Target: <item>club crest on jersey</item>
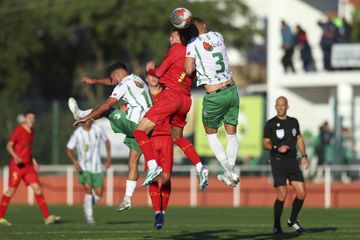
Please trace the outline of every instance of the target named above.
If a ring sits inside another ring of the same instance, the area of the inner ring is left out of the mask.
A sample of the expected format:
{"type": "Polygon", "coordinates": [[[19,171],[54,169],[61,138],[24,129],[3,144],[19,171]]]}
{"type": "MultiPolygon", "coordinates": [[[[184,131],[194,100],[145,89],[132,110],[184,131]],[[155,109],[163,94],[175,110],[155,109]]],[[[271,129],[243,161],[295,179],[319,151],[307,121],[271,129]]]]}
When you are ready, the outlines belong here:
{"type": "Polygon", "coordinates": [[[140,88],[143,88],[145,86],[143,84],[137,81],[134,81],[135,85],[140,88]]]}
{"type": "Polygon", "coordinates": [[[297,131],[294,127],[292,130],[292,135],[295,136],[296,136],[297,131]]]}
{"type": "Polygon", "coordinates": [[[213,49],[212,45],[206,42],[203,42],[203,46],[205,50],[210,51],[214,50],[213,49]]]}
{"type": "Polygon", "coordinates": [[[284,138],[285,134],[285,133],[284,129],[278,129],[277,128],[276,133],[277,138],[281,139],[284,138]]]}

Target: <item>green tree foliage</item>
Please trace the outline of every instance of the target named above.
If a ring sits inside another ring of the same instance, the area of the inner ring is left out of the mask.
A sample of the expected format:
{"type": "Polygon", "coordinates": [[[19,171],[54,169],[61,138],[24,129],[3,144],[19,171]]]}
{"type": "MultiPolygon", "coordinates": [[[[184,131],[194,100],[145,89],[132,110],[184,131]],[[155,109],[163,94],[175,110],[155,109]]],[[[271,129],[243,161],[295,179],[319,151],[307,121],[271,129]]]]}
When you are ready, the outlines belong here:
{"type": "MultiPolygon", "coordinates": [[[[33,97],[39,97],[37,101],[58,99],[65,100],[69,95],[76,96],[83,95],[92,105],[104,99],[104,90],[102,86],[86,86],[80,83],[79,79],[84,76],[103,77],[107,66],[115,61],[123,61],[127,63],[133,72],[140,75],[144,74],[146,61],[153,59],[157,62],[161,62],[169,47],[168,39],[171,27],[169,18],[171,11],[177,7],[186,7],[195,15],[205,20],[211,30],[223,33],[227,44],[240,48],[247,48],[251,42],[253,34],[257,31],[254,26],[255,16],[241,0],[207,1],[162,0],[7,0],[0,0],[0,106],[1,110],[0,127],[0,145],[4,146],[9,135],[16,124],[15,118],[19,112],[25,110],[26,106],[30,106],[36,111],[44,111],[38,115],[43,128],[37,131],[39,144],[50,143],[50,134],[47,129],[51,129],[51,114],[42,108],[34,99],[30,99],[29,94],[33,97]]],[[[68,134],[59,141],[62,146],[65,142],[68,134]]],[[[61,123],[70,121],[61,119],[61,123]]]]}

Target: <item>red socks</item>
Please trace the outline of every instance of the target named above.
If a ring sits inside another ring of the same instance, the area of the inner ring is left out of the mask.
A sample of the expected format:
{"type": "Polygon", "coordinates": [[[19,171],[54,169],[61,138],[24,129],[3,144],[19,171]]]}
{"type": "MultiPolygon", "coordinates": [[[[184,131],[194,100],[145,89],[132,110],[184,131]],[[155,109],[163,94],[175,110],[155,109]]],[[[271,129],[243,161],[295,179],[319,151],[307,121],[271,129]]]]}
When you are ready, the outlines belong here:
{"type": "Polygon", "coordinates": [[[161,191],[161,199],[162,211],[164,212],[166,211],[169,200],[170,195],[171,191],[171,184],[170,182],[167,184],[162,184],[160,191],[161,191]]]}
{"type": "Polygon", "coordinates": [[[149,184],[149,195],[151,199],[154,212],[158,212],[161,211],[160,190],[159,185],[158,187],[158,182],[153,182],[149,184]]]}
{"type": "Polygon", "coordinates": [[[5,214],[9,204],[11,198],[5,195],[4,194],[1,200],[0,207],[0,218],[4,218],[5,214]]]}
{"type": "Polygon", "coordinates": [[[171,183],[166,184],[162,184],[161,188],[159,188],[159,186],[157,182],[154,182],[149,184],[149,194],[151,199],[154,212],[158,212],[162,211],[165,212],[168,204],[171,191],[171,183]]]}
{"type": "Polygon", "coordinates": [[[193,145],[190,141],[183,137],[181,137],[177,140],[172,142],[174,143],[179,147],[180,147],[187,157],[192,161],[193,165],[195,165],[200,162],[200,159],[193,145]]]}
{"type": "Polygon", "coordinates": [[[141,150],[143,154],[145,159],[145,163],[146,163],[150,160],[155,159],[151,142],[147,135],[145,131],[139,130],[135,130],[133,133],[135,138],[138,143],[141,150]]]}
{"type": "Polygon", "coordinates": [[[35,195],[35,198],[38,205],[41,210],[43,217],[46,218],[50,215],[48,209],[47,203],[45,201],[43,194],[38,194],[40,195],[35,195]]]}

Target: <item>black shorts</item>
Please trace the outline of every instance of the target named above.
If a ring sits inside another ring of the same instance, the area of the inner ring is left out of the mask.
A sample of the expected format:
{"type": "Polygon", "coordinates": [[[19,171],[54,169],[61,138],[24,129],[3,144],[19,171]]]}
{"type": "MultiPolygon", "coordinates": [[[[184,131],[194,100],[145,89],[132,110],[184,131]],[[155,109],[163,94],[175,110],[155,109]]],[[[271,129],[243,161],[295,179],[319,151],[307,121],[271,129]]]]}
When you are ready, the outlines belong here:
{"type": "Polygon", "coordinates": [[[287,182],[285,181],[287,180],[290,182],[295,181],[304,182],[304,178],[299,166],[299,165],[296,159],[283,159],[279,160],[273,159],[271,161],[271,166],[274,183],[274,187],[282,186],[286,186],[287,182]]]}

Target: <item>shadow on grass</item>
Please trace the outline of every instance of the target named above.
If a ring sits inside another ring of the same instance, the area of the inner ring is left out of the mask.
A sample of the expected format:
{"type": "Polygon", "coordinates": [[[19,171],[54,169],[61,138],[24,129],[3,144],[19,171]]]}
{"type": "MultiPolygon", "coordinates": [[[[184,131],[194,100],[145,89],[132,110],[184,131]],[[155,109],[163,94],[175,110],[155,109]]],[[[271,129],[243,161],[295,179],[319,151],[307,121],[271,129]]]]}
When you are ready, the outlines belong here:
{"type": "MultiPolygon", "coordinates": [[[[249,234],[239,234],[236,230],[224,229],[222,230],[205,231],[197,232],[183,232],[183,233],[171,236],[170,239],[184,239],[197,240],[201,239],[212,240],[224,239],[231,240],[243,239],[266,240],[271,240],[290,239],[294,239],[302,235],[295,232],[287,233],[280,235],[275,235],[271,233],[249,234]]],[[[327,232],[331,231],[333,232],[339,230],[334,227],[329,227],[327,228],[312,228],[306,229],[305,235],[316,233],[327,232]]]]}

